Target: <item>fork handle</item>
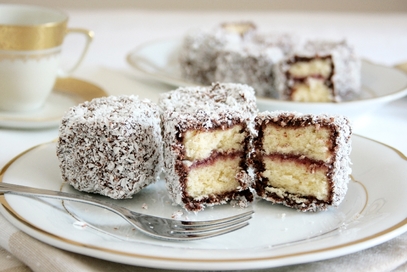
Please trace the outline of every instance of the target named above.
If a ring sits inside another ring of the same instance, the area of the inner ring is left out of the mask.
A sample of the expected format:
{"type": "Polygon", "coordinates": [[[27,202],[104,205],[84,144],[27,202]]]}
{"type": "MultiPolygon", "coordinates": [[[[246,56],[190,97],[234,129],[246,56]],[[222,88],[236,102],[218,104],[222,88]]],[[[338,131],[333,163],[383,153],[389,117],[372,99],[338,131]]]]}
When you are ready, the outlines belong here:
{"type": "Polygon", "coordinates": [[[68,200],[88,204],[99,207],[107,209],[123,217],[121,213],[126,213],[127,209],[111,203],[103,202],[92,197],[88,195],[80,195],[69,193],[63,192],[44,189],[35,188],[26,186],[0,182],[0,195],[9,193],[11,194],[32,197],[43,197],[64,200],[68,200]]]}

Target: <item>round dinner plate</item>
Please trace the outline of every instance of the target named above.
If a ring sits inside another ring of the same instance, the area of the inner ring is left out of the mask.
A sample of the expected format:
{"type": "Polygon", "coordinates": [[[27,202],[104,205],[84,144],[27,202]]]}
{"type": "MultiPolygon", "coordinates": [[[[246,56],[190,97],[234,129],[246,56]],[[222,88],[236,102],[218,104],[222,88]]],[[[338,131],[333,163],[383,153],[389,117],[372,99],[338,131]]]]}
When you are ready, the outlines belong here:
{"type": "MultiPolygon", "coordinates": [[[[353,139],[352,163],[352,177],[346,197],[339,207],[316,213],[304,213],[279,205],[275,205],[263,200],[256,200],[246,208],[229,205],[216,206],[197,213],[189,213],[177,206],[171,205],[163,180],[149,186],[129,200],[115,200],[101,196],[97,197],[132,209],[136,211],[171,218],[198,220],[217,218],[251,209],[255,211],[249,226],[234,232],[210,239],[186,242],[173,242],[157,240],[141,234],[111,212],[91,206],[72,202],[47,199],[37,199],[7,194],[1,197],[0,212],[16,227],[39,240],[62,249],[78,253],[116,262],[148,267],[183,270],[235,270],[264,268],[316,261],[340,256],[371,247],[389,240],[407,231],[407,211],[402,204],[407,198],[407,158],[400,152],[388,146],[354,134],[353,139]]],[[[0,171],[0,181],[28,186],[79,193],[66,184],[62,182],[55,152],[55,141],[36,146],[14,158],[0,171]]]]}
{"type": "MultiPolygon", "coordinates": [[[[407,74],[396,68],[375,64],[365,60],[362,60],[361,74],[362,88],[360,97],[354,100],[337,103],[321,103],[317,102],[313,103],[286,101],[276,99],[261,97],[257,97],[257,103],[260,110],[283,110],[317,114],[322,113],[347,115],[349,117],[358,117],[373,111],[392,101],[407,95],[407,74]]],[[[183,79],[178,61],[178,53],[182,39],[180,38],[170,39],[148,42],[137,47],[127,55],[127,62],[137,71],[155,80],[175,86],[186,86],[197,85],[196,83],[188,82],[183,79]]]]}
{"type": "Polygon", "coordinates": [[[70,77],[65,78],[58,78],[51,93],[42,107],[37,110],[25,112],[10,112],[0,111],[0,127],[30,129],[54,127],[59,125],[61,119],[65,111],[81,102],[106,95],[105,91],[99,87],[89,82],[70,77]]]}

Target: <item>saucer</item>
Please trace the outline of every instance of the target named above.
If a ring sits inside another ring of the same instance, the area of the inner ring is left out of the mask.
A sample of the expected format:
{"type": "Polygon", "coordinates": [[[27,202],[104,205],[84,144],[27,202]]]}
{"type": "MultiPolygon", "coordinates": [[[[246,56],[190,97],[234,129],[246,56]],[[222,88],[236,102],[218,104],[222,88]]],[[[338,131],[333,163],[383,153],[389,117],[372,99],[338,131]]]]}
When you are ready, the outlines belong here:
{"type": "Polygon", "coordinates": [[[42,107],[38,110],[25,112],[0,112],[0,127],[7,128],[21,128],[25,129],[48,128],[58,126],[63,115],[69,108],[82,102],[90,100],[97,97],[107,96],[107,93],[99,87],[89,82],[74,78],[69,77],[67,78],[58,78],[51,93],[42,107]]]}

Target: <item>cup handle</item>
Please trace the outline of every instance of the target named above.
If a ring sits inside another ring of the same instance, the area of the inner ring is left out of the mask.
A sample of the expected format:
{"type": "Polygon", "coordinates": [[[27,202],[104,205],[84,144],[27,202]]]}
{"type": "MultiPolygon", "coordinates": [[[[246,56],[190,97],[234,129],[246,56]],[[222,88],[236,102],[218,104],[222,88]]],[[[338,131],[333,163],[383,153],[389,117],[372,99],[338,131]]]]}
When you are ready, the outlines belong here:
{"type": "Polygon", "coordinates": [[[59,69],[58,74],[59,77],[65,77],[69,76],[72,72],[76,70],[83,60],[88,50],[89,46],[92,41],[94,36],[94,32],[92,31],[80,28],[68,28],[66,32],[66,36],[67,35],[71,33],[78,33],[83,34],[86,38],[86,42],[82,52],[80,56],[76,62],[70,69],[66,70],[59,69]]]}

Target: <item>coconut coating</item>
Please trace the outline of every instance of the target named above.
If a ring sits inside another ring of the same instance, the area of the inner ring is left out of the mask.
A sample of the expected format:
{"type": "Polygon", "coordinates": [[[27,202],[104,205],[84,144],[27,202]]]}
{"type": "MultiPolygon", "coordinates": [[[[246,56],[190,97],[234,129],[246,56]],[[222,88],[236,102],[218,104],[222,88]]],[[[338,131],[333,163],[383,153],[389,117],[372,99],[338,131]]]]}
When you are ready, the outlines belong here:
{"type": "Polygon", "coordinates": [[[216,81],[214,73],[215,74],[217,67],[216,59],[219,52],[221,50],[228,45],[241,45],[251,40],[253,35],[256,33],[256,26],[251,22],[232,22],[228,23],[224,23],[211,28],[205,28],[191,29],[185,36],[182,42],[181,48],[179,56],[179,61],[182,74],[185,79],[189,81],[201,84],[208,85],[216,81]]]}
{"type": "Polygon", "coordinates": [[[215,74],[216,81],[242,83],[247,84],[254,88],[257,96],[273,97],[277,98],[284,82],[284,75],[281,73],[279,68],[280,62],[283,58],[283,53],[281,49],[277,47],[273,47],[263,48],[262,46],[251,44],[241,48],[240,47],[228,48],[219,52],[217,59],[217,68],[215,74]]]}
{"type": "Polygon", "coordinates": [[[162,168],[162,141],[158,106],[146,100],[141,101],[135,96],[112,96],[101,98],[97,98],[89,102],[85,102],[69,109],[63,117],[59,129],[59,136],[56,153],[59,160],[63,180],[78,190],[86,192],[96,193],[116,199],[130,198],[144,187],[156,181],[162,168]]]}

